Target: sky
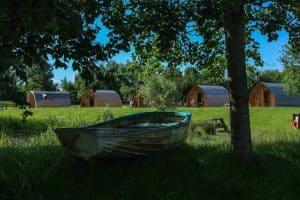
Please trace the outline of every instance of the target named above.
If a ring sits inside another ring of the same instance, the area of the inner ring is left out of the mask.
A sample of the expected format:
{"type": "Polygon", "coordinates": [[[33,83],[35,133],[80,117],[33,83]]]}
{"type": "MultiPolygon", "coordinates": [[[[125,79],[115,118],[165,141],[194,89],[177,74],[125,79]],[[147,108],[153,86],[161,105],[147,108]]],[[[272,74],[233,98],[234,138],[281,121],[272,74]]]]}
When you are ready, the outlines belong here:
{"type": "MultiPolygon", "coordinates": [[[[261,70],[259,71],[265,70],[276,69],[280,71],[284,70],[282,65],[279,61],[279,57],[281,56],[282,52],[282,48],[288,41],[288,34],[284,31],[280,31],[279,33],[279,37],[277,41],[269,42],[267,41],[267,37],[262,35],[261,35],[259,31],[255,31],[252,36],[254,37],[256,41],[260,43],[260,46],[259,51],[261,55],[262,60],[264,61],[264,66],[258,70],[261,70]]],[[[69,67],[67,70],[61,69],[55,69],[54,72],[54,79],[53,77],[54,82],[58,83],[62,79],[65,77],[70,81],[74,82],[75,76],[78,73],[74,71],[69,67]]],[[[127,53],[122,51],[117,55],[112,58],[112,60],[116,61],[118,63],[125,63],[132,60],[131,56],[132,52],[127,53]]],[[[104,27],[102,25],[101,34],[105,35],[109,31],[104,27]]],[[[101,41],[104,42],[102,36],[98,35],[97,38],[101,37],[101,41]]]]}

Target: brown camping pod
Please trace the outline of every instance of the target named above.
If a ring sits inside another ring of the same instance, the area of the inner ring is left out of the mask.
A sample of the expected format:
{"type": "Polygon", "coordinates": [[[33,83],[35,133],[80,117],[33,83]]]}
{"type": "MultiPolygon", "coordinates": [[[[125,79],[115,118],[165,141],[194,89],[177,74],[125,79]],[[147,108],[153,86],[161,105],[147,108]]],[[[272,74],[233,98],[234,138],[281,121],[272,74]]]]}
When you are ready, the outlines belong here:
{"type": "Polygon", "coordinates": [[[134,93],[131,97],[131,98],[135,103],[134,107],[150,107],[150,105],[146,103],[145,102],[145,101],[139,92],[134,93]]]}
{"type": "Polygon", "coordinates": [[[87,91],[82,95],[81,100],[81,107],[85,107],[102,106],[106,106],[106,105],[115,107],[114,106],[119,107],[117,106],[122,106],[122,102],[120,97],[119,94],[112,90],[96,90],[96,92],[88,91],[87,91]]]}
{"type": "Polygon", "coordinates": [[[298,96],[288,95],[283,89],[281,84],[279,83],[268,83],[262,82],[257,85],[252,91],[249,98],[249,105],[252,106],[267,106],[265,107],[272,106],[300,106],[300,96],[298,96]]]}
{"type": "Polygon", "coordinates": [[[94,105],[94,98],[95,96],[93,91],[85,91],[83,95],[82,94],[81,99],[80,106],[83,107],[93,107],[94,105]]]}
{"type": "Polygon", "coordinates": [[[30,91],[28,94],[28,101],[30,105],[31,108],[48,107],[66,107],[71,105],[71,101],[69,92],[65,92],[47,91],[30,91]]]}
{"type": "Polygon", "coordinates": [[[217,86],[199,85],[194,85],[190,90],[187,95],[186,102],[187,107],[211,107],[224,106],[224,104],[228,104],[229,102],[229,94],[227,89],[221,86],[217,86]]]}

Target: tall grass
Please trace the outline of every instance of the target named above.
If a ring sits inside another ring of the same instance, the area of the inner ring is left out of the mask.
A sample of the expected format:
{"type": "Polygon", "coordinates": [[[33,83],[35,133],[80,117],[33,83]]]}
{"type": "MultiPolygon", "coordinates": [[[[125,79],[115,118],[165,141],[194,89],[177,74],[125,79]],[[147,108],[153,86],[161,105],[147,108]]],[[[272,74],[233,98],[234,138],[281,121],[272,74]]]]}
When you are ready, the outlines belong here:
{"type": "MultiPolygon", "coordinates": [[[[203,134],[199,135],[190,133],[183,147],[172,152],[162,153],[144,159],[130,160],[104,160],[96,162],[87,162],[66,153],[59,143],[52,129],[58,126],[71,127],[89,124],[98,123],[104,108],[60,108],[58,109],[33,109],[34,115],[28,118],[25,129],[31,130],[38,129],[38,132],[15,136],[13,132],[19,129],[18,120],[22,120],[17,110],[0,111],[0,199],[297,199],[300,194],[300,131],[291,129],[290,125],[291,113],[296,112],[296,108],[257,108],[251,109],[251,122],[253,133],[253,146],[256,156],[256,164],[247,167],[240,166],[231,159],[230,134],[218,133],[214,136],[203,134]]],[[[223,117],[228,125],[229,120],[229,113],[228,108],[218,108],[196,109],[179,108],[178,110],[187,110],[193,113],[192,120],[204,120],[217,117],[223,117]]],[[[111,108],[114,116],[118,116],[139,111],[147,111],[151,109],[111,108]]]]}

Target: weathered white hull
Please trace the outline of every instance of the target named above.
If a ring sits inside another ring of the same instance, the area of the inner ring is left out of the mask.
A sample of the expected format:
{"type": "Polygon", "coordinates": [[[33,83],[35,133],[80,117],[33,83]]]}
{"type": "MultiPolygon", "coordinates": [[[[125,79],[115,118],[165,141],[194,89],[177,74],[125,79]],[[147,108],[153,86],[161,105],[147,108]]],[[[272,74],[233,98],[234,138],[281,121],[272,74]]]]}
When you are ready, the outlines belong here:
{"type": "MultiPolygon", "coordinates": [[[[179,147],[184,143],[187,135],[187,127],[190,120],[190,114],[182,121],[173,126],[166,127],[132,128],[108,128],[100,126],[92,126],[80,128],[70,128],[56,129],[55,131],[62,144],[73,154],[86,159],[97,159],[103,157],[140,157],[149,155],[153,152],[166,151],[179,147]]],[[[119,120],[121,123],[125,120],[119,120]]],[[[135,120],[141,120],[140,118],[135,120]]],[[[131,126],[132,122],[130,122],[131,126]]]]}

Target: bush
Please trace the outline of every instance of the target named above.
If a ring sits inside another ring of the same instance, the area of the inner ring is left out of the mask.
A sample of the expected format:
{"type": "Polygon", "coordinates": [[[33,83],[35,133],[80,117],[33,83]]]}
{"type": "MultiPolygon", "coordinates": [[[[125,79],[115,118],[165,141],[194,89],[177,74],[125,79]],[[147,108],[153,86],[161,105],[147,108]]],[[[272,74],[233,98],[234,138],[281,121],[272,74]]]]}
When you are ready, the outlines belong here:
{"type": "Polygon", "coordinates": [[[15,103],[11,101],[0,101],[0,105],[1,104],[5,107],[15,107],[15,103]]]}
{"type": "Polygon", "coordinates": [[[108,106],[106,106],[102,115],[102,119],[103,123],[105,121],[107,121],[114,118],[114,116],[112,112],[110,110],[108,106]]]}
{"type": "Polygon", "coordinates": [[[145,83],[141,88],[141,94],[144,99],[145,103],[158,109],[163,111],[167,109],[175,109],[175,106],[177,102],[178,90],[175,82],[171,80],[167,79],[162,75],[158,74],[159,75],[150,76],[146,81],[145,79],[145,83]]]}
{"type": "Polygon", "coordinates": [[[285,68],[283,72],[283,78],[282,82],[283,84],[283,88],[288,94],[295,95],[299,95],[300,93],[300,67],[294,66],[293,67],[285,68]]]}

